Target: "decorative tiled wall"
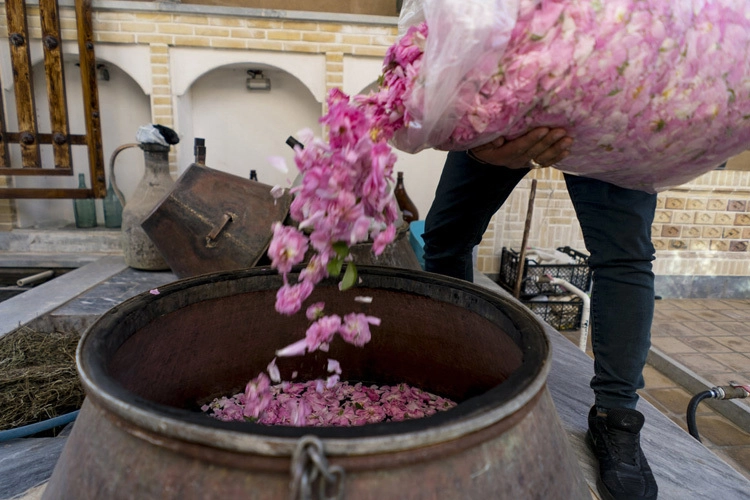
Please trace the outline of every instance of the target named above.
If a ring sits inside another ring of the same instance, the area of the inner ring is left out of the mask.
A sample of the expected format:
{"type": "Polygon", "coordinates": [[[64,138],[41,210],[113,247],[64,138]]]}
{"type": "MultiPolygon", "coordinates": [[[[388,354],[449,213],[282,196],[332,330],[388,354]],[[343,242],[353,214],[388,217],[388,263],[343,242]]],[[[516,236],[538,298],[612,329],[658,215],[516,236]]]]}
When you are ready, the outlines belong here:
{"type": "MultiPolygon", "coordinates": [[[[745,277],[750,281],[750,171],[714,170],[687,184],[659,194],[652,232],[652,240],[656,249],[655,273],[660,276],[686,276],[704,278],[720,276],[745,277]]],[[[553,248],[566,245],[585,251],[582,235],[561,174],[553,170],[534,172],[538,181],[528,245],[546,248],[553,248]]],[[[519,249],[522,240],[527,211],[532,175],[521,182],[504,207],[497,213],[484,237],[478,253],[478,268],[487,274],[494,275],[499,272],[501,250],[503,246],[519,249]]],[[[734,287],[750,288],[742,280],[734,287]]],[[[683,288],[689,283],[681,280],[683,288]]]]}
{"type": "Polygon", "coordinates": [[[684,190],[671,192],[658,198],[658,208],[652,230],[654,247],[658,250],[679,250],[733,252],[747,252],[750,238],[750,216],[747,192],[730,192],[713,191],[705,192],[684,190]]]}

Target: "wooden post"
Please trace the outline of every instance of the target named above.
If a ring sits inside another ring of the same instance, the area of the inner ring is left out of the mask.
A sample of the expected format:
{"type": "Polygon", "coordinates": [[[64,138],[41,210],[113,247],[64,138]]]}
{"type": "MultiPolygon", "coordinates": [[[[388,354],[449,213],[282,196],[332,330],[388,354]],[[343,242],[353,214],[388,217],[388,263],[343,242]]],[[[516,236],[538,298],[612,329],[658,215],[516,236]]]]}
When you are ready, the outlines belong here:
{"type": "Polygon", "coordinates": [[[11,53],[11,60],[14,82],[22,162],[23,168],[36,168],[41,167],[39,145],[37,138],[37,127],[31,67],[31,58],[29,45],[26,6],[24,0],[8,0],[6,4],[8,28],[11,53]]]}
{"type": "Polygon", "coordinates": [[[96,74],[96,63],[94,51],[94,39],[92,25],[91,0],[76,0],[75,4],[79,50],[79,57],[84,107],[84,113],[88,142],[88,154],[93,196],[99,198],[105,198],[107,189],[105,179],[100,115],[96,74]]]}
{"type": "Polygon", "coordinates": [[[518,257],[518,272],[513,294],[515,298],[520,298],[520,293],[522,286],[523,278],[525,267],[525,258],[526,248],[528,241],[533,213],[533,209],[537,184],[537,180],[532,178],[524,230],[521,248],[518,257]]]}
{"type": "Polygon", "coordinates": [[[54,160],[54,168],[68,170],[72,169],[67,106],[62,55],[62,47],[57,0],[40,0],[39,4],[41,21],[44,56],[44,61],[48,96],[54,160]]]}

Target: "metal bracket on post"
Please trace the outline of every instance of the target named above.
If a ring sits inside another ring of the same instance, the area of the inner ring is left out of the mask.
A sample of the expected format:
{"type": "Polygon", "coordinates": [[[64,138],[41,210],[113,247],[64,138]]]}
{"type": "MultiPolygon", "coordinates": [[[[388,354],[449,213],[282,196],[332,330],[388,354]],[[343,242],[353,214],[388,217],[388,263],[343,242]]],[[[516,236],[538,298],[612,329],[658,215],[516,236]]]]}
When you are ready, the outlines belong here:
{"type": "Polygon", "coordinates": [[[343,496],[343,486],[345,475],[343,468],[339,466],[329,466],[324,453],[324,448],[320,439],[312,435],[301,437],[292,456],[291,468],[292,482],[290,486],[290,500],[341,500],[343,496]],[[317,492],[313,489],[317,482],[317,492]]]}

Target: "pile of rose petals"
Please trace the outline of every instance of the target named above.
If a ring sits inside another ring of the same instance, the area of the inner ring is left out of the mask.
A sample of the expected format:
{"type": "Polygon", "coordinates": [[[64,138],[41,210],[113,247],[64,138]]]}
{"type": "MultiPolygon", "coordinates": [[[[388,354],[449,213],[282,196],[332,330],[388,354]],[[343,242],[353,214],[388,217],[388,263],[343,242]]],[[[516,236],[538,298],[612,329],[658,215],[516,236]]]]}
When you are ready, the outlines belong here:
{"type": "Polygon", "coordinates": [[[211,416],[222,421],[248,421],[266,425],[325,426],[353,426],[426,417],[453,407],[457,405],[452,401],[404,384],[389,386],[366,385],[359,383],[338,382],[329,388],[321,381],[303,382],[285,382],[271,386],[261,387],[261,391],[266,393],[264,409],[259,413],[248,402],[257,399],[258,394],[239,393],[231,397],[218,398],[201,408],[211,416]]]}

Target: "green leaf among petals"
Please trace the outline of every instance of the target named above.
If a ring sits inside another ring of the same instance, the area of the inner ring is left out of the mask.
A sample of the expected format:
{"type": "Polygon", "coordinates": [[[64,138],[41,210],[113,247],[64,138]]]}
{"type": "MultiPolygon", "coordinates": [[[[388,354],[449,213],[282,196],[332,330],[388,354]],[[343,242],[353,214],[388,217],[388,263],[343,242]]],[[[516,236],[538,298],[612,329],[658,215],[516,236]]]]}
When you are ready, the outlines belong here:
{"type": "Polygon", "coordinates": [[[343,258],[336,258],[329,261],[327,265],[327,271],[329,276],[336,277],[340,275],[343,265],[343,258]]]}
{"type": "Polygon", "coordinates": [[[356,266],[352,263],[348,263],[344,276],[341,283],[341,290],[346,290],[352,287],[356,283],[357,279],[357,271],[356,266]]]}
{"type": "Polygon", "coordinates": [[[347,243],[343,242],[340,241],[335,243],[332,246],[333,249],[339,257],[343,259],[344,258],[349,255],[349,247],[345,244],[347,243]]]}

